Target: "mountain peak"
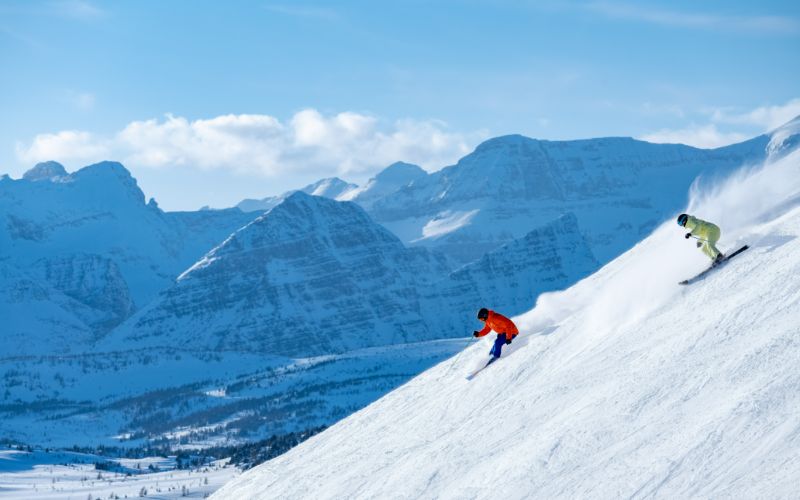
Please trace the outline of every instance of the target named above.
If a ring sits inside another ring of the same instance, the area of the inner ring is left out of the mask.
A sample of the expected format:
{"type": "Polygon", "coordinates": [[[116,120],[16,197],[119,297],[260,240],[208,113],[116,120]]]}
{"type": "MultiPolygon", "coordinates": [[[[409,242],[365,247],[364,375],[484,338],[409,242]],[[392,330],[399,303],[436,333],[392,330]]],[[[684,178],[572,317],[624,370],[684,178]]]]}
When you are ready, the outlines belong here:
{"type": "Polygon", "coordinates": [[[540,140],[531,138],[518,134],[511,134],[492,138],[491,138],[483,142],[476,147],[475,152],[490,149],[512,147],[517,147],[523,145],[529,145],[541,142],[540,140]]]}
{"type": "Polygon", "coordinates": [[[349,183],[337,177],[330,177],[318,181],[303,188],[302,191],[308,194],[316,196],[321,196],[329,198],[334,198],[349,190],[357,188],[357,185],[349,183]]]}
{"type": "Polygon", "coordinates": [[[54,161],[48,161],[36,164],[35,166],[23,174],[23,179],[31,181],[51,180],[55,178],[67,176],[68,175],[63,165],[54,161]]]}
{"type": "Polygon", "coordinates": [[[131,177],[130,173],[121,163],[114,161],[103,161],[101,162],[95,163],[82,168],[77,173],[83,173],[83,175],[96,175],[96,173],[104,174],[110,172],[116,175],[131,177]]]}
{"type": "Polygon", "coordinates": [[[302,191],[297,191],[288,195],[277,205],[261,216],[257,221],[262,219],[270,223],[280,218],[280,225],[297,225],[305,230],[318,223],[322,219],[346,219],[354,217],[361,223],[367,222],[368,216],[361,207],[354,203],[345,201],[337,201],[328,197],[312,195],[302,191]]]}
{"type": "Polygon", "coordinates": [[[121,188],[141,204],[145,204],[145,198],[144,194],[138,186],[137,181],[125,167],[121,163],[114,161],[103,161],[82,168],[70,175],[75,181],[92,185],[102,192],[110,191],[117,192],[114,187],[121,188]]]}
{"type": "Polygon", "coordinates": [[[381,182],[398,182],[411,181],[417,178],[426,176],[427,172],[417,165],[400,161],[392,164],[387,167],[378,174],[375,179],[381,182]]]}
{"type": "Polygon", "coordinates": [[[354,201],[365,207],[370,207],[377,201],[419,180],[427,177],[428,173],[420,167],[413,164],[402,162],[395,162],[387,167],[374,177],[370,179],[366,185],[362,187],[352,189],[343,193],[337,199],[343,201],[354,201]]]}
{"type": "Polygon", "coordinates": [[[296,191],[289,194],[278,206],[287,205],[307,205],[314,204],[315,200],[321,200],[324,198],[302,191],[296,191]]]}

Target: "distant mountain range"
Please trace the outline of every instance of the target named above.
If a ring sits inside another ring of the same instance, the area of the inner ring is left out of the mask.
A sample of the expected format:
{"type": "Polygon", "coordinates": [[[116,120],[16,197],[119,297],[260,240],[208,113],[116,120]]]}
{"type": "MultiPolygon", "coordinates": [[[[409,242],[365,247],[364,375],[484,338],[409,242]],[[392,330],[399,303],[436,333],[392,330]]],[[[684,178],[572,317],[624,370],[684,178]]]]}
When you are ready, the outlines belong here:
{"type": "MultiPolygon", "coordinates": [[[[566,213],[573,213],[594,254],[602,264],[611,260],[652,231],[660,221],[673,215],[684,206],[689,186],[698,179],[711,180],[745,165],[762,163],[768,156],[792,149],[800,136],[797,118],[778,129],[739,144],[708,150],[677,144],[654,144],[629,138],[607,138],[571,141],[545,141],[514,135],[489,139],[454,165],[429,174],[417,166],[401,163],[392,164],[363,187],[332,191],[328,197],[357,202],[379,223],[388,228],[408,246],[420,246],[443,252],[457,265],[470,263],[486,253],[514,240],[566,213]]],[[[347,184],[340,180],[335,185],[347,184]]]]}

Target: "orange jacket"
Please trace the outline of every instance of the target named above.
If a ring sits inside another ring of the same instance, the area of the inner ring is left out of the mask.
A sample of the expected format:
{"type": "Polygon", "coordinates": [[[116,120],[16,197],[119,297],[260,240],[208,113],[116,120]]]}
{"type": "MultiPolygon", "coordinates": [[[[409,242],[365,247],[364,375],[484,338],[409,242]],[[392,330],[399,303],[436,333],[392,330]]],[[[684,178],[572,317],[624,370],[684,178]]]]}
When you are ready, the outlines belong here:
{"type": "Polygon", "coordinates": [[[519,332],[515,324],[508,318],[500,314],[490,310],[487,318],[485,322],[485,326],[482,330],[478,332],[478,337],[482,337],[489,333],[490,330],[494,330],[498,334],[506,333],[512,336],[517,335],[519,332]]]}

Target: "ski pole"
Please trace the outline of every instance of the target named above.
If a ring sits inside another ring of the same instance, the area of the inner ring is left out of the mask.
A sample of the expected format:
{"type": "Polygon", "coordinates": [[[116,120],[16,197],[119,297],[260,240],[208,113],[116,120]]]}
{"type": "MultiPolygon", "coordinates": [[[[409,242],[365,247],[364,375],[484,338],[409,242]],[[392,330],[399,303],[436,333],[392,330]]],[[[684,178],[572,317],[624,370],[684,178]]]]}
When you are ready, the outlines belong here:
{"type": "Polygon", "coordinates": [[[477,339],[477,338],[473,336],[473,338],[469,341],[467,346],[463,349],[454,357],[452,362],[451,362],[445,375],[446,376],[448,376],[452,370],[456,362],[460,357],[473,343],[473,341],[477,339]]]}

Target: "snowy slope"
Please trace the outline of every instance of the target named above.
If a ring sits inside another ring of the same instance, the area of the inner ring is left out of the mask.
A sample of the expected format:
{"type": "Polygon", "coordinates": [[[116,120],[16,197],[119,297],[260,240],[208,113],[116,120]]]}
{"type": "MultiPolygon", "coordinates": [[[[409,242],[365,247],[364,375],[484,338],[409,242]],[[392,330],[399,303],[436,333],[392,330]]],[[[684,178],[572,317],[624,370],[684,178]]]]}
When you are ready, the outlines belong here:
{"type": "Polygon", "coordinates": [[[215,461],[196,469],[178,469],[175,458],[151,457],[140,459],[120,459],[109,462],[108,458],[96,455],[71,452],[49,452],[38,450],[31,452],[0,448],[0,492],[3,499],[28,500],[35,498],[41,500],[71,500],[133,498],[145,497],[158,499],[203,498],[240,473],[239,469],[224,460],[215,461]],[[115,470],[98,471],[94,463],[119,464],[115,470]]]}
{"type": "Polygon", "coordinates": [[[523,334],[504,358],[469,383],[463,377],[469,369],[485,360],[491,338],[430,370],[375,403],[283,455],[244,474],[218,491],[213,498],[621,498],[796,498],[800,464],[800,337],[800,177],[800,152],[795,152],[759,171],[741,173],[713,191],[692,194],[689,212],[720,222],[723,228],[722,248],[731,250],[745,241],[753,247],[696,285],[681,288],[676,282],[704,268],[708,264],[670,219],[642,243],[565,292],[543,295],[533,310],[517,319],[523,334]]]}

